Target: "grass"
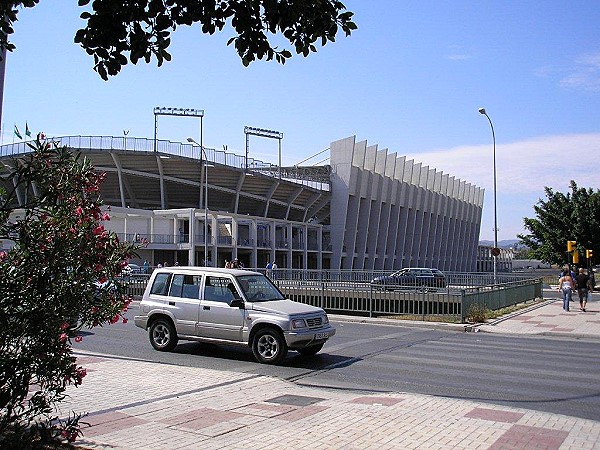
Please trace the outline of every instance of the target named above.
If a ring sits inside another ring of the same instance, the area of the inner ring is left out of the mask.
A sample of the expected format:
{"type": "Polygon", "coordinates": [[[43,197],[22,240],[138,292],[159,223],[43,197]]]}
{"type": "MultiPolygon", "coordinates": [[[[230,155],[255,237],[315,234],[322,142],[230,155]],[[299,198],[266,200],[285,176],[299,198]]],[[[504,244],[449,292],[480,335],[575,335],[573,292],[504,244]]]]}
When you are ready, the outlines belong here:
{"type": "MultiPolygon", "coordinates": [[[[546,301],[541,298],[494,310],[491,310],[485,307],[472,308],[469,312],[467,320],[468,323],[480,323],[498,318],[538,304],[546,301]]],[[[460,316],[454,315],[434,315],[402,314],[404,315],[381,316],[379,317],[390,319],[412,321],[441,322],[439,323],[453,323],[460,324],[461,320],[460,316]]]]}

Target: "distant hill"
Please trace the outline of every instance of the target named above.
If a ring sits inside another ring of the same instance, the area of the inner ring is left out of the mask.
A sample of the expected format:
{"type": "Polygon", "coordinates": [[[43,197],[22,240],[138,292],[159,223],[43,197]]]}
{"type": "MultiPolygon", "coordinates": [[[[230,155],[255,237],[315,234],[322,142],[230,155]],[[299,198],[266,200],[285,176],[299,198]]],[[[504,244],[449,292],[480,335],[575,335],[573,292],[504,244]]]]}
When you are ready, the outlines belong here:
{"type": "MultiPolygon", "coordinates": [[[[513,239],[511,240],[502,240],[498,241],[498,247],[501,248],[508,248],[513,247],[521,241],[518,239],[513,239]]],[[[480,240],[478,245],[486,246],[490,246],[490,247],[494,245],[494,242],[491,240],[480,240]]]]}

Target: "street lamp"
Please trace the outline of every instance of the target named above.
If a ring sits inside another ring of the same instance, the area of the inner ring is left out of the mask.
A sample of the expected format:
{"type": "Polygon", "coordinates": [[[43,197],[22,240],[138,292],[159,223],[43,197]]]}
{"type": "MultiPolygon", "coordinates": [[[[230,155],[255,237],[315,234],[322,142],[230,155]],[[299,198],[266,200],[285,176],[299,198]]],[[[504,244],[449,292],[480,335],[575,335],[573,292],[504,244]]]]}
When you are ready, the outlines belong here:
{"type": "MultiPolygon", "coordinates": [[[[204,264],[208,266],[208,167],[206,153],[202,145],[198,144],[193,138],[189,137],[188,136],[187,141],[199,146],[201,151],[200,155],[201,159],[201,164],[204,168],[205,179],[204,182],[204,202],[203,200],[204,213],[204,264]]],[[[200,191],[202,192],[202,185],[200,191]]],[[[200,183],[202,184],[202,178],[200,183]]]]}
{"type": "Polygon", "coordinates": [[[492,122],[490,118],[486,112],[484,108],[479,108],[479,113],[486,116],[490,124],[492,133],[493,143],[493,181],[494,203],[494,248],[492,249],[493,261],[493,270],[494,282],[496,285],[497,279],[497,258],[499,254],[498,244],[498,240],[497,211],[497,206],[496,169],[496,143],[494,129],[492,122]]]}

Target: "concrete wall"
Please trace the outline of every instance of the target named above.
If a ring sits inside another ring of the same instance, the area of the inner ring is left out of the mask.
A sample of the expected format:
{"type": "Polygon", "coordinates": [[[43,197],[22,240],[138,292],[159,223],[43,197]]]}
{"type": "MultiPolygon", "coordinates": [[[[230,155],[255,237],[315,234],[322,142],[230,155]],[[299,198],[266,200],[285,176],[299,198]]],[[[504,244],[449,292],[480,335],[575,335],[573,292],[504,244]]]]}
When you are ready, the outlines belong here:
{"type": "Polygon", "coordinates": [[[436,267],[442,270],[459,271],[471,271],[476,269],[477,247],[483,202],[483,189],[477,187],[421,164],[370,145],[366,141],[356,142],[355,136],[331,143],[332,187],[331,212],[332,268],[365,270],[382,269],[390,270],[405,267],[436,267]]]}

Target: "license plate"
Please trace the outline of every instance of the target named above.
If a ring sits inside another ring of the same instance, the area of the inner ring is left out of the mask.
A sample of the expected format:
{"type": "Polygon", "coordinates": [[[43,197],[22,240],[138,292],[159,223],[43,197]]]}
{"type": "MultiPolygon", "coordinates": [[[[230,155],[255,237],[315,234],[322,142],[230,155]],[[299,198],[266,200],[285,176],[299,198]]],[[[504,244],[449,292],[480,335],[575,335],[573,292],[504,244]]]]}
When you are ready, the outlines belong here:
{"type": "Polygon", "coordinates": [[[316,340],[323,339],[327,339],[329,337],[329,333],[327,332],[323,332],[321,333],[317,333],[315,334],[315,338],[316,340]]]}

